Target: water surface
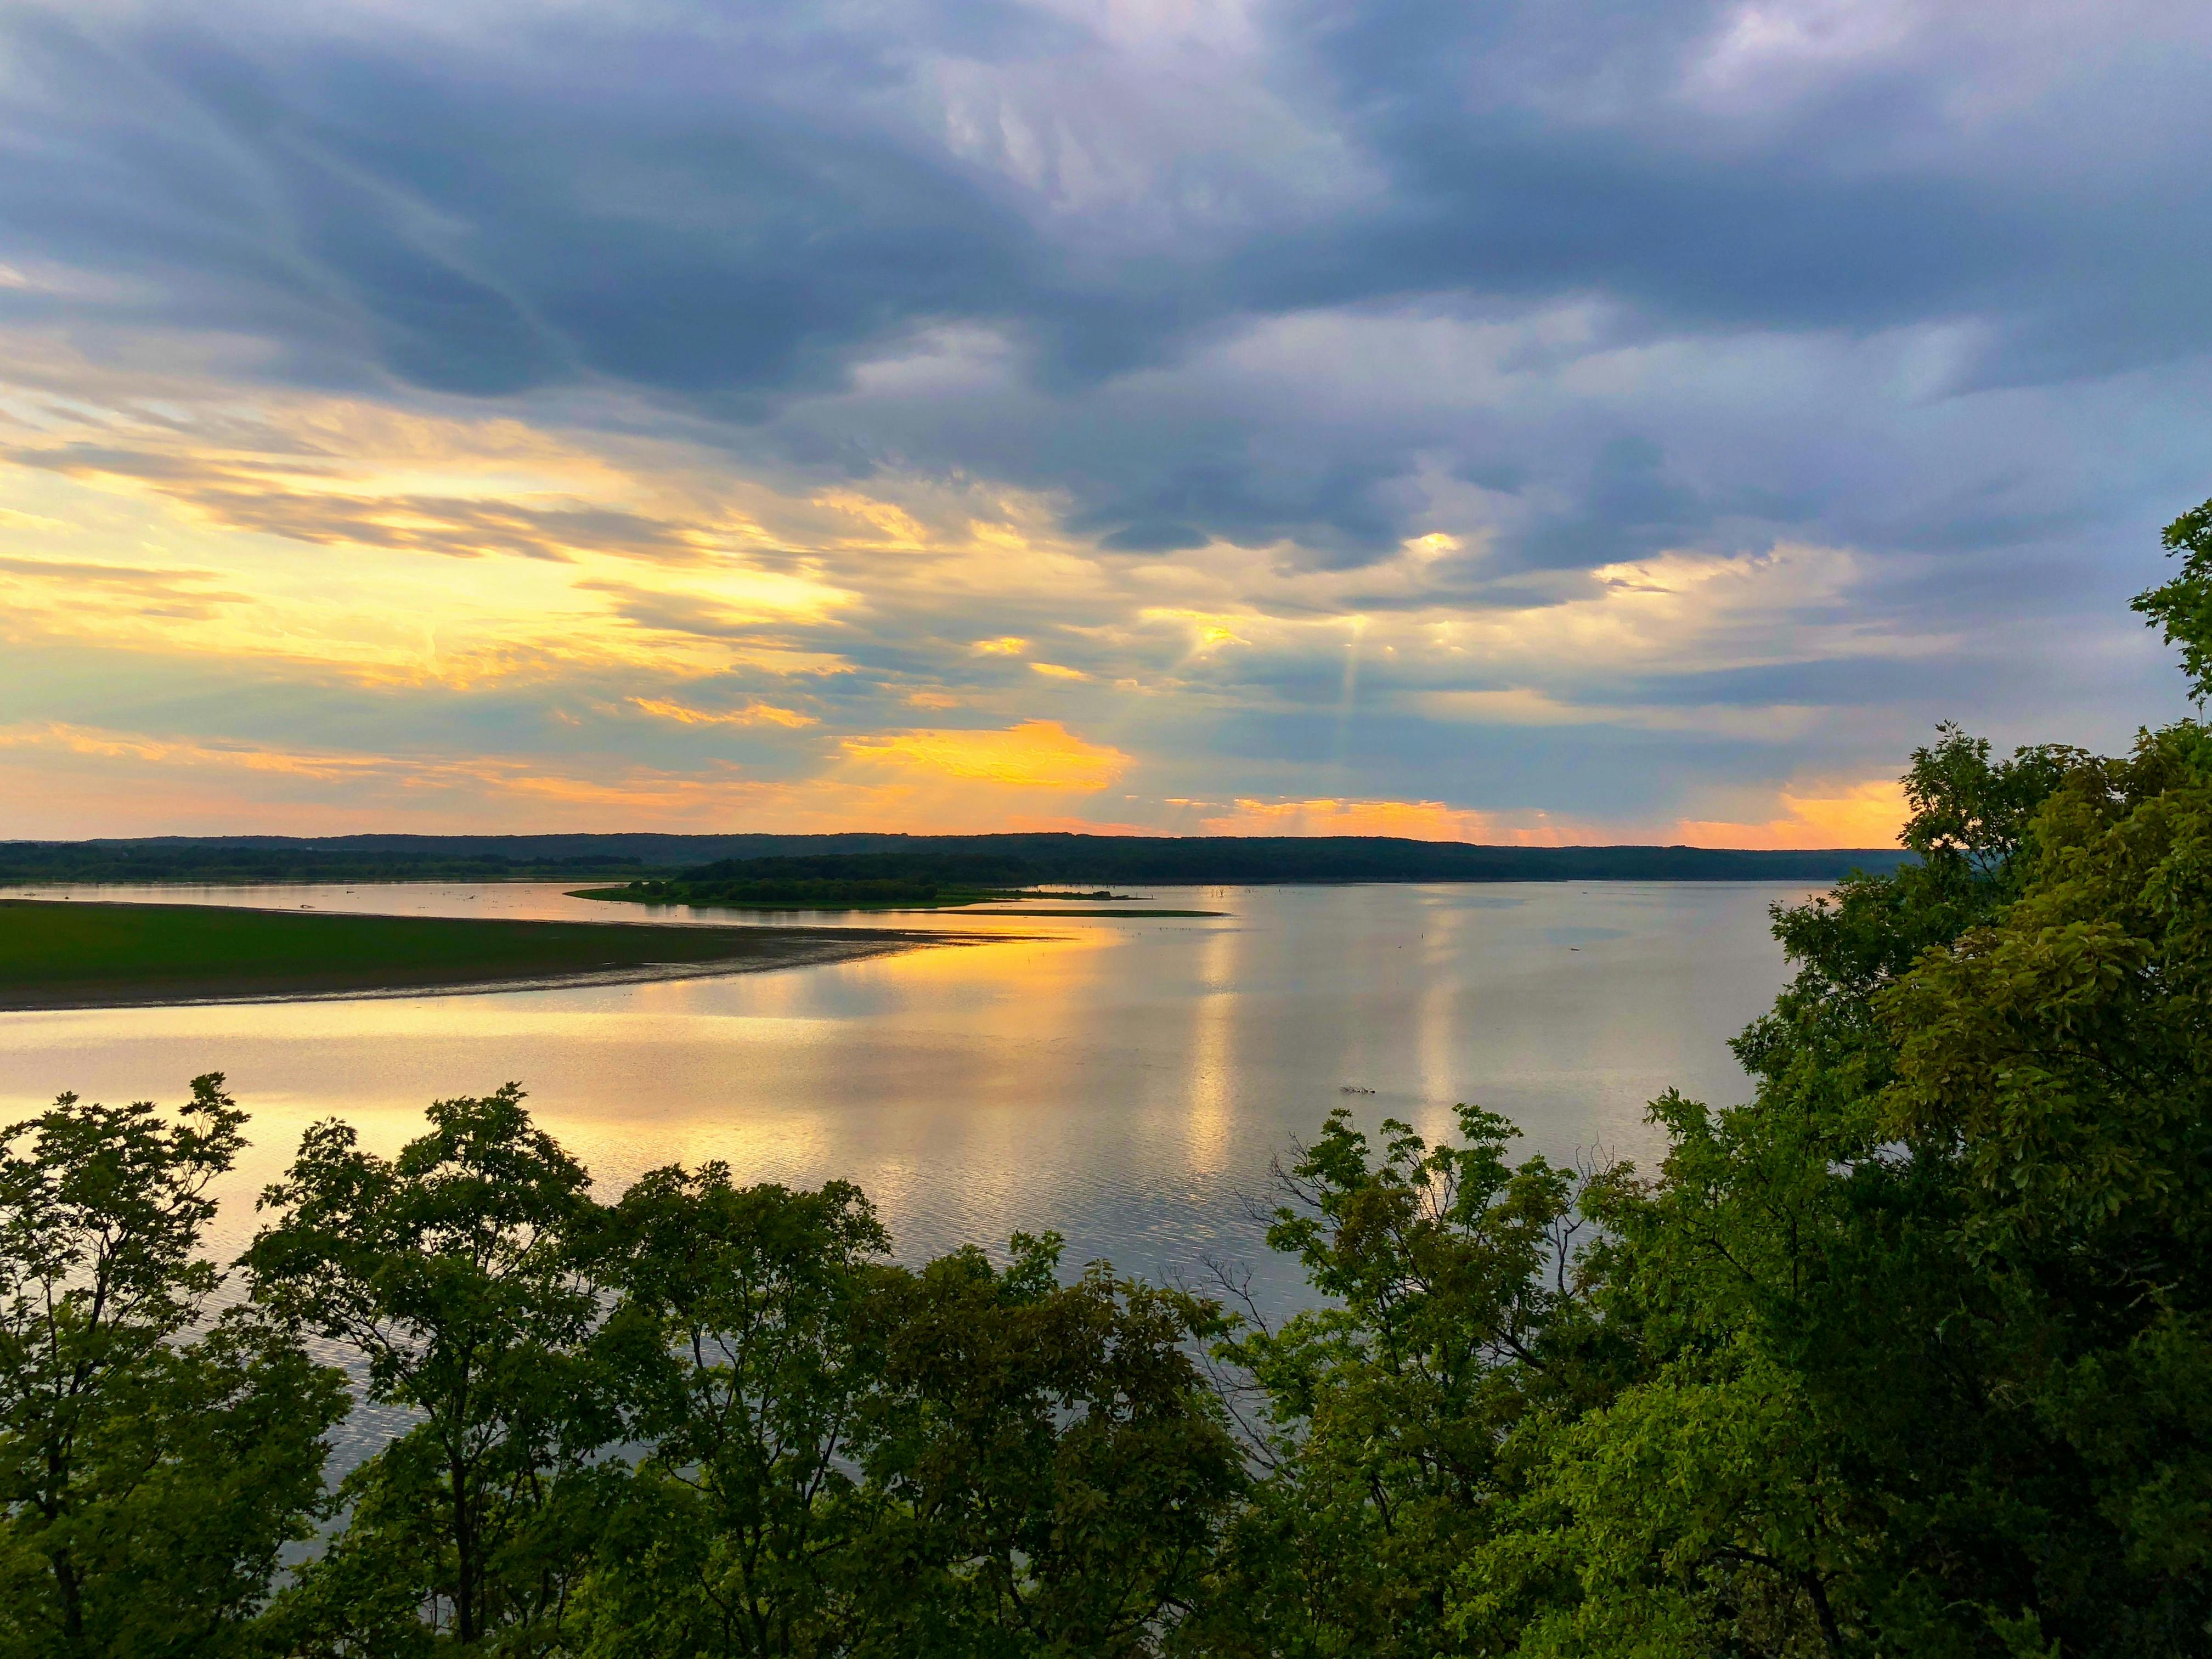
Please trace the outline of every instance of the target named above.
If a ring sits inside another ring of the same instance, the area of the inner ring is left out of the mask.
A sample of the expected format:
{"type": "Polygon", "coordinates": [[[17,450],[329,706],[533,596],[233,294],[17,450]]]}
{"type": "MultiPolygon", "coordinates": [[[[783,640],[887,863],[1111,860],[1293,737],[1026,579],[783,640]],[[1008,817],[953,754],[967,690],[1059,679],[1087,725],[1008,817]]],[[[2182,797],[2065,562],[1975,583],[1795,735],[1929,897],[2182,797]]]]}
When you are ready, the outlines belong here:
{"type": "MultiPolygon", "coordinates": [[[[1021,1229],[1062,1231],[1072,1263],[1103,1256],[1127,1271],[1189,1278],[1211,1257],[1251,1261],[1275,1305],[1296,1293],[1295,1276],[1267,1261],[1245,1201],[1265,1194],[1270,1158],[1344,1105],[1368,1126],[1394,1115],[1432,1135],[1449,1132],[1454,1102],[1478,1101],[1508,1115],[1547,1156],[1652,1155],[1644,1103],[1670,1085],[1717,1102],[1740,1098],[1745,1084],[1724,1042],[1769,1001],[1785,973],[1765,911],[1806,889],[1760,884],[1522,884],[1145,889],[1161,905],[1227,911],[1220,919],[1095,919],[854,915],[827,921],[1024,935],[982,945],[725,977],[524,992],[0,1015],[0,1109],[20,1117],[68,1089],[90,1098],[177,1100],[192,1075],[220,1069],[252,1117],[253,1149],[228,1188],[220,1245],[240,1243],[251,1228],[250,1195],[278,1170],[309,1121],[338,1115],[386,1152],[417,1131],[426,1101],[521,1081],[536,1114],[613,1191],[660,1163],[725,1158],[746,1179],[860,1182],[910,1259],[1021,1229]]],[[[357,884],[352,887],[48,889],[44,893],[421,914],[647,919],[739,926],[793,915],[623,908],[570,898],[558,884],[357,884]]]]}

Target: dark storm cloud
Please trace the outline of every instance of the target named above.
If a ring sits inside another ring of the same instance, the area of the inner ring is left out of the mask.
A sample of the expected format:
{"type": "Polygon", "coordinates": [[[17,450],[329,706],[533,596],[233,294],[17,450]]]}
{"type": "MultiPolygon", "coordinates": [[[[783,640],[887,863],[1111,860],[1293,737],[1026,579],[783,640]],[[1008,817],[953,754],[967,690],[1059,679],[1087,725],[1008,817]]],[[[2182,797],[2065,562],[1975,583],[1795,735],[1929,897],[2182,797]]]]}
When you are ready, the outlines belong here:
{"type": "Polygon", "coordinates": [[[2188,88],[2203,74],[2205,36],[2161,40],[2160,21],[2184,19],[2184,8],[2074,9],[2071,39],[2018,19],[2016,58],[1951,25],[1998,21],[1998,8],[1830,4],[1747,6],[1713,0],[1470,7],[1444,0],[1291,7],[1281,20],[1304,66],[1332,90],[1340,120],[1385,170],[1394,187],[1358,236],[1310,235],[1249,255],[1287,295],[1370,298],[1393,276],[1412,292],[1455,288],[1505,294],[1595,288],[1642,306],[1673,325],[1878,328],[1968,314],[1990,318],[2000,331],[1982,370],[1995,379],[2094,372],[2198,352],[2212,341],[2212,316],[2184,275],[2212,252],[2212,172],[2174,162],[2212,142],[2212,122],[2188,88]],[[1904,52],[1830,50],[1820,81],[1772,108],[1765,95],[1794,75],[1789,61],[1745,64],[1740,87],[1711,85],[1716,48],[1748,19],[1837,31],[1882,17],[1938,23],[1904,52]],[[1959,109],[1979,97],[1996,106],[1979,119],[1959,109]],[[2023,96],[2003,76],[2045,82],[2023,96]]]}
{"type": "Polygon", "coordinates": [[[611,383],[722,425],[749,462],[862,474],[887,465],[1005,479],[1065,496],[1070,527],[1111,551],[1159,556],[1224,538],[1319,567],[1370,560],[1443,514],[1415,467],[1480,485],[1497,568],[1576,569],[1680,545],[1737,550],[1784,534],[1924,550],[2003,547],[2054,516],[2110,524],[2116,489],[2053,501],[2032,453],[2004,479],[1962,438],[1948,452],[1839,456],[1837,433],[1971,392],[2163,372],[2212,343],[2200,280],[2212,247],[2204,35],[2183,6],[2132,6],[2118,46],[2082,18],[2037,11],[2033,29],[1982,7],[1651,0],[1577,6],[1406,3],[1258,9],[1242,46],[1171,58],[1175,75],[1220,77],[1218,127],[1152,133],[1144,45],[1020,5],[659,6],[636,17],[452,8],[452,15],[218,7],[199,13],[22,7],[12,13],[0,222],[6,258],[68,267],[68,280],[0,290],[18,318],[202,328],[272,343],[281,377],[485,398],[611,383]],[[1603,335],[1501,356],[1500,374],[1610,349],[1715,353],[1735,339],[1795,343],[1797,380],[1716,366],[1701,404],[1664,384],[1468,410],[1322,380],[1291,396],[1220,355],[1256,327],[1319,311],[1379,318],[1408,307],[1505,329],[1579,305],[1603,335]],[[855,390],[851,374],[935,328],[976,328],[1006,343],[996,380],[924,396],[855,390]],[[1934,365],[1848,363],[1853,349],[1941,331],[1934,365]],[[1917,471],[1965,465],[1982,499],[1938,498],[1917,471]],[[1137,185],[1085,197],[1066,155],[1137,185]],[[1731,476],[1742,429],[1759,432],[1759,477],[1731,476]]]}
{"type": "Polygon", "coordinates": [[[183,303],[188,319],[268,328],[312,364],[356,350],[398,379],[428,389],[492,396],[587,374],[745,406],[837,377],[845,359],[921,318],[1011,314],[1030,289],[1029,236],[1016,216],[941,162],[759,102],[742,82],[720,108],[659,97],[649,63],[635,82],[499,80],[497,64],[414,61],[368,42],[310,41],[257,60],[214,34],[170,33],[97,45],[50,20],[26,56],[48,87],[48,117],[81,128],[43,139],[21,131],[0,209],[21,240],[52,258],[161,274],[164,304],[183,303]]]}

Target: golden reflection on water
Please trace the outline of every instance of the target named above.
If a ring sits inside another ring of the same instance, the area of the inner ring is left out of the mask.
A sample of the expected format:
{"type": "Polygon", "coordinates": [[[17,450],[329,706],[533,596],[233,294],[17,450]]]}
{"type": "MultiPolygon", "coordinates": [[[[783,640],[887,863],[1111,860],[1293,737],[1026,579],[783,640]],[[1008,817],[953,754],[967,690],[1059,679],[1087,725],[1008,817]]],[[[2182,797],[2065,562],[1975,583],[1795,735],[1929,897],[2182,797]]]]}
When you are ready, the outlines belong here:
{"type": "MultiPolygon", "coordinates": [[[[908,1255],[1051,1227],[1067,1233],[1071,1261],[1104,1255],[1136,1272],[1176,1272],[1210,1255],[1258,1260],[1280,1291],[1296,1277],[1270,1266],[1239,1200],[1263,1188],[1269,1158],[1346,1105],[1364,1127],[1396,1115],[1431,1138],[1450,1133],[1452,1103],[1472,1099],[1509,1114],[1528,1131],[1520,1149],[1562,1157],[1596,1143],[1633,1155],[1651,1150],[1643,1103],[1669,1085],[1727,1100],[1742,1086],[1724,1040],[1764,1006],[1784,976],[1763,914],[1780,888],[1355,887],[1158,892],[1161,903],[1231,911],[1227,918],[945,918],[989,941],[777,972],[517,993],[0,1016],[0,1110],[18,1118],[70,1088],[90,1098],[177,1100],[192,1075],[221,1069],[253,1117],[252,1152],[222,1190],[222,1249],[251,1232],[252,1194],[283,1169],[309,1122],[342,1115],[371,1149],[389,1153],[419,1130],[427,1101],[521,1081],[540,1120],[614,1192],[655,1164],[722,1158],[746,1179],[860,1182],[908,1255]]],[[[374,890],[318,896],[349,906],[562,916],[604,911],[543,886],[374,890]]],[[[297,889],[247,896],[296,905],[297,889]]],[[[927,928],[930,918],[859,919],[927,928]]]]}
{"type": "Polygon", "coordinates": [[[1414,1027],[1422,1097],[1427,1109],[1414,1120],[1414,1127],[1432,1144],[1453,1134],[1457,1127],[1451,1108],[1459,1103],[1447,1098],[1462,1079],[1455,1075],[1456,1038],[1462,1024],[1463,986],[1449,969],[1462,946],[1458,933],[1463,927],[1480,927],[1484,914],[1442,904],[1424,905],[1420,915],[1425,974],[1414,1027]]]}
{"type": "Polygon", "coordinates": [[[1194,1174],[1213,1175],[1223,1170],[1230,1148],[1233,1102],[1231,1081],[1233,1070],[1238,954],[1249,934],[1225,927],[1209,933],[1199,946],[1199,994],[1191,1000],[1191,1031],[1183,1137],[1187,1165],[1194,1174]]]}

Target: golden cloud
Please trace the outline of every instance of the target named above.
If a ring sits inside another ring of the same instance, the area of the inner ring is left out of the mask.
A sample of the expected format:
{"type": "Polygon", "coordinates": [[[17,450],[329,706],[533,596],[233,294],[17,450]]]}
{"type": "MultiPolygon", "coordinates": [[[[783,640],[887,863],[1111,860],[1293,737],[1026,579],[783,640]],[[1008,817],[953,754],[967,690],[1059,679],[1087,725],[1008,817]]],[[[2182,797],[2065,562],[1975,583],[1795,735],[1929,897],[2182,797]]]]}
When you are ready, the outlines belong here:
{"type": "MultiPolygon", "coordinates": [[[[990,830],[1134,832],[1136,826],[1088,821],[1038,807],[1037,792],[1069,788],[1068,781],[1041,782],[1054,741],[1036,732],[950,734],[959,738],[999,739],[1006,775],[981,771],[992,757],[970,748],[967,773],[915,764],[876,778],[833,775],[799,780],[754,780],[723,763],[684,770],[645,767],[605,753],[530,758],[492,754],[390,754],[163,736],[57,722],[0,725],[0,797],[29,804],[16,832],[51,836],[229,831],[243,811],[275,831],[323,835],[380,828],[466,832],[622,830],[648,823],[672,830],[719,831],[738,827],[793,833],[887,829],[956,833],[990,830]],[[1026,749],[1028,772],[1010,761],[1026,749]]],[[[1121,757],[1057,734],[1103,769],[1121,757]]]]}
{"type": "Polygon", "coordinates": [[[631,696],[629,702],[648,714],[688,725],[716,725],[751,726],[769,724],[796,729],[817,725],[817,718],[801,712],[758,702],[735,709],[722,711],[702,710],[665,699],[631,696]]]}
{"type": "Polygon", "coordinates": [[[1140,611],[1139,620],[1148,623],[1169,623],[1189,629],[1194,651],[1205,652],[1226,644],[1249,644],[1249,641],[1237,631],[1237,626],[1251,626],[1249,621],[1187,608],[1151,606],[1140,611]]]}
{"type": "Polygon", "coordinates": [[[559,764],[496,754],[393,755],[161,737],[57,723],[28,723],[0,728],[0,789],[37,802],[39,818],[27,831],[57,836],[228,830],[242,809],[274,830],[299,834],[342,833],[371,828],[459,831],[625,829],[642,821],[694,830],[721,830],[735,821],[805,831],[898,821],[855,790],[817,792],[802,786],[749,781],[723,764],[684,773],[645,768],[600,755],[567,757],[559,764]],[[14,787],[35,779],[36,793],[14,787]]]}
{"type": "Polygon", "coordinates": [[[1032,720],[1005,730],[920,730],[844,740],[843,751],[854,761],[1024,789],[1074,793],[1097,791],[1115,781],[1130,765],[1131,757],[1115,749],[1087,742],[1053,720],[1032,720]]]}
{"type": "Polygon", "coordinates": [[[1690,845],[1772,849],[1871,848],[1895,846],[1909,810],[1901,783],[1889,780],[1872,780],[1851,784],[1811,785],[1802,790],[1784,788],[1776,797],[1783,812],[1761,823],[1686,820],[1677,822],[1668,839],[1690,845]]]}
{"type": "Polygon", "coordinates": [[[866,525],[875,533],[871,536],[842,538],[846,544],[866,547],[920,546],[932,540],[928,532],[898,505],[855,492],[828,492],[814,496],[811,504],[866,525]]]}
{"type": "Polygon", "coordinates": [[[1318,799],[1280,800],[1237,799],[1228,811],[1217,810],[1200,821],[1206,834],[1242,836],[1379,836],[1424,841],[1545,845],[1564,844],[1589,834],[1550,823],[1542,814],[1534,814],[1533,823],[1433,800],[1318,799]]]}
{"type": "MultiPolygon", "coordinates": [[[[863,493],[785,491],[680,436],[407,411],[201,376],[25,356],[67,348],[0,329],[0,374],[46,390],[0,403],[8,507],[0,510],[0,701],[12,644],[88,644],[220,687],[238,669],[331,696],[298,700],[299,750],[106,734],[1,739],[23,763],[17,799],[35,796],[33,752],[59,767],[162,768],[166,800],[228,781],[240,811],[305,811],[311,785],[347,828],[349,813],[448,812],[455,828],[524,820],[522,802],[556,802],[616,828],[658,822],[895,828],[1007,826],[1079,807],[1132,769],[1132,757],[1027,714],[1020,687],[1091,682],[1149,700],[1158,719],[1242,711],[1342,720],[1353,706],[1481,726],[1609,726],[1762,738],[1813,726],[1822,710],[1594,703],[1593,665],[1613,676],[1932,648],[1842,604],[1861,574],[1850,550],[1780,544],[1756,556],[1665,552],[1591,573],[1523,573],[1467,602],[1465,546],[1437,530],[1376,565],[1310,567],[1274,550],[1218,544],[1165,560],[1103,556],[1065,522],[1066,502],[1006,484],[881,469],[863,493]],[[684,701],[731,671],[846,730],[941,713],[883,714],[885,701],[994,721],[1002,730],[901,729],[848,739],[811,777],[761,782],[702,757],[693,772],[647,773],[617,753],[451,759],[320,750],[306,734],[467,729],[405,719],[331,726],[320,711],[435,686],[456,696],[495,684],[580,744],[592,729],[560,706],[669,721],[710,750],[720,727],[808,728],[816,715],[766,701],[718,710],[684,701]],[[1085,658],[1083,668],[1030,658],[1054,641],[1085,658]]],[[[1358,772],[1315,776],[1190,756],[1223,801],[1168,805],[1176,823],[1235,833],[1390,834],[1440,840],[1693,839],[1740,845],[1875,844],[1901,813],[1889,785],[1824,784],[1701,802],[1702,819],[1565,830],[1535,814],[1491,814],[1430,799],[1228,796],[1243,789],[1359,788],[1358,772]]],[[[155,810],[118,784],[111,799],[118,818],[155,810]]],[[[1115,809],[1152,819],[1159,802],[1115,809]]]]}
{"type": "Polygon", "coordinates": [[[222,580],[215,571],[194,568],[163,569],[76,560],[0,556],[0,581],[17,605],[66,610],[82,617],[87,611],[121,612],[149,618],[203,619],[214,616],[220,607],[251,603],[244,593],[213,585],[222,580]]]}

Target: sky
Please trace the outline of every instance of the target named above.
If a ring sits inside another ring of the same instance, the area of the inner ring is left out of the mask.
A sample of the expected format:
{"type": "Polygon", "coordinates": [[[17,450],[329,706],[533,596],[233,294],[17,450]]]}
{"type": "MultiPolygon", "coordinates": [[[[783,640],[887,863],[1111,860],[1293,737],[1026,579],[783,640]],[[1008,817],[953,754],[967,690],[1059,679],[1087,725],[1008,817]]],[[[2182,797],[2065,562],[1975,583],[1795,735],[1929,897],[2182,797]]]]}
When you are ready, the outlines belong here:
{"type": "Polygon", "coordinates": [[[1901,817],[1898,772],[1944,719],[1996,740],[2114,747],[2185,708],[2172,657],[2125,605],[2162,575],[2158,527],[2212,491],[2212,9],[2196,0],[1364,0],[1358,5],[1170,0],[285,0],[0,4],[0,837],[250,832],[1077,829],[1783,847],[1886,845],[1901,817]]]}

